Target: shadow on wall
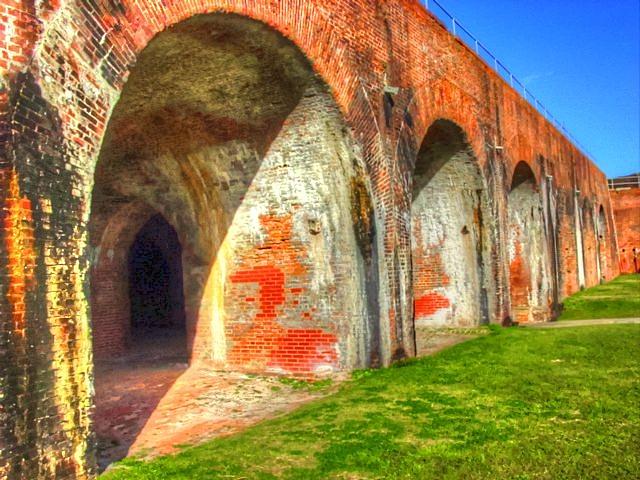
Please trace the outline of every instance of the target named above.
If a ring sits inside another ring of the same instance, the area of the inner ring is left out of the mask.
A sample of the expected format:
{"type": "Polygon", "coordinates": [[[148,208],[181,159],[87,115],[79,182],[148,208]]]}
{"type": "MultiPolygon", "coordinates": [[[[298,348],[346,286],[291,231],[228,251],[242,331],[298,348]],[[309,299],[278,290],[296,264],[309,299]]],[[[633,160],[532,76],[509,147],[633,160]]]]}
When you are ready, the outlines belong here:
{"type": "Polygon", "coordinates": [[[493,290],[490,262],[490,213],[487,189],[476,159],[461,128],[449,120],[437,120],[428,130],[419,152],[415,167],[413,185],[413,201],[411,207],[411,242],[414,301],[414,315],[416,326],[473,326],[489,322],[488,301],[488,292],[493,290]]]}
{"type": "MultiPolygon", "coordinates": [[[[359,152],[326,85],[315,74],[297,47],[265,25],[235,15],[196,16],[157,35],[140,55],[109,122],[96,170],[89,229],[93,260],[91,272],[91,302],[95,358],[101,361],[126,358],[147,349],[134,335],[150,311],[162,307],[159,317],[175,319],[184,314],[188,359],[236,370],[308,376],[325,374],[345,368],[363,368],[379,361],[380,337],[377,314],[369,297],[377,294],[378,282],[374,248],[375,222],[367,181],[359,152]],[[141,238],[148,238],[156,223],[175,236],[173,250],[152,249],[144,255],[151,265],[138,265],[141,238]],[[178,294],[180,270],[184,309],[178,294]],[[174,280],[160,286],[166,272],[174,280]]],[[[120,408],[98,397],[104,389],[97,389],[97,418],[109,417],[108,409],[120,408]]],[[[96,385],[109,385],[108,371],[96,370],[96,385]]],[[[168,386],[177,378],[172,366],[166,368],[168,386]]],[[[142,420],[131,428],[143,428],[142,420]]]]}
{"type": "Polygon", "coordinates": [[[547,320],[553,308],[552,290],[550,275],[550,256],[545,236],[542,200],[538,187],[538,183],[532,170],[526,162],[519,162],[514,170],[508,201],[508,244],[512,317],[519,323],[547,320]]]}
{"type": "Polygon", "coordinates": [[[90,427],[86,402],[91,390],[90,377],[84,367],[88,364],[90,344],[85,320],[86,306],[76,291],[58,286],[74,284],[78,272],[87,266],[81,249],[83,239],[76,220],[81,217],[80,206],[67,194],[78,186],[78,175],[66,169],[62,121],[56,108],[44,99],[39,85],[31,73],[22,73],[14,81],[21,89],[11,88],[9,92],[20,93],[9,98],[14,117],[25,119],[35,115],[39,120],[37,132],[22,122],[13,124],[11,156],[17,160],[11,169],[0,171],[0,176],[7,179],[7,190],[2,192],[4,202],[0,215],[4,228],[0,229],[2,255],[6,255],[2,274],[9,284],[2,282],[1,308],[7,313],[7,321],[0,322],[0,344],[2,348],[0,367],[0,475],[9,478],[35,478],[43,474],[56,478],[83,476],[86,472],[85,458],[90,427]],[[29,461],[35,451],[41,453],[37,463],[29,461]],[[55,427],[43,426],[44,416],[55,427]],[[42,435],[43,428],[47,428],[47,435],[42,435]]]}

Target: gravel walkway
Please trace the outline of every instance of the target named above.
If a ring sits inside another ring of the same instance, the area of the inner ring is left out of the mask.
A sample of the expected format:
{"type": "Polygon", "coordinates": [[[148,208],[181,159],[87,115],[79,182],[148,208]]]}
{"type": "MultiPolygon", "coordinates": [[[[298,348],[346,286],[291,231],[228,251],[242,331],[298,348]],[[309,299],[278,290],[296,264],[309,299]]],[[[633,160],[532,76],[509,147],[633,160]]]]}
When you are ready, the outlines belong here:
{"type": "Polygon", "coordinates": [[[535,324],[528,324],[522,325],[528,328],[566,328],[584,326],[609,325],[620,324],[640,324],[640,318],[619,318],[617,319],[603,319],[581,320],[575,320],[559,321],[535,324]]]}

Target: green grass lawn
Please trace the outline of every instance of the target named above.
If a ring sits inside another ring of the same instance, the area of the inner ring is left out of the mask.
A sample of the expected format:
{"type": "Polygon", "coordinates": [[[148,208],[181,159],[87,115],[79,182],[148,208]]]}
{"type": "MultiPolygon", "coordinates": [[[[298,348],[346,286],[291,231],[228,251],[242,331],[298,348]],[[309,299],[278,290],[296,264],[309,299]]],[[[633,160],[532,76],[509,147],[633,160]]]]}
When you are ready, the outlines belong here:
{"type": "Polygon", "coordinates": [[[564,309],[558,320],[594,319],[605,318],[619,318],[640,317],[640,274],[622,275],[611,282],[581,291],[564,300],[564,309]]]}
{"type": "Polygon", "coordinates": [[[338,392],[274,420],[266,421],[239,434],[185,449],[176,455],[158,458],[148,463],[127,459],[102,476],[101,480],[170,479],[350,479],[640,479],[640,325],[615,325],[559,329],[494,328],[491,334],[450,348],[432,357],[413,360],[388,369],[356,372],[353,380],[342,385],[338,392]]]}

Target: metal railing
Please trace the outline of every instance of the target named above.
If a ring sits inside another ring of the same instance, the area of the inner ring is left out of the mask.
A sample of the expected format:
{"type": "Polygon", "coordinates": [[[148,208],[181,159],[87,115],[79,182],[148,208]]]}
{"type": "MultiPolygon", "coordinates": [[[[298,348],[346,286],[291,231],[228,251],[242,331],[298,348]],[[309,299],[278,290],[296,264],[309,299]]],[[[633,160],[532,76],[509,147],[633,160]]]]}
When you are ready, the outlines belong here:
{"type": "Polygon", "coordinates": [[[609,189],[613,190],[617,189],[640,188],[640,174],[631,175],[612,179],[608,179],[608,185],[609,189]]]}
{"type": "Polygon", "coordinates": [[[420,0],[423,6],[437,18],[453,36],[461,40],[471,49],[475,51],[476,55],[505,80],[516,91],[553,125],[586,156],[595,163],[593,157],[574,135],[569,132],[563,123],[553,116],[540,100],[529,91],[525,84],[520,80],[479,40],[436,0],[420,0]]]}

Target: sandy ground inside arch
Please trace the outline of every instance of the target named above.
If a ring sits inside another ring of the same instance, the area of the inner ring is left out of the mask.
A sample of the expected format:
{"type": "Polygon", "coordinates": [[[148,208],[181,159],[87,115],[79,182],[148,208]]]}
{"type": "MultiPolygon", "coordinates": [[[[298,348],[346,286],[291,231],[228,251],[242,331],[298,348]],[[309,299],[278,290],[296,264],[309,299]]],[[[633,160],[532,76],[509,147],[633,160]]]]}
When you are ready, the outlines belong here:
{"type": "MultiPolygon", "coordinates": [[[[156,342],[119,361],[97,365],[100,374],[96,383],[97,413],[95,421],[98,438],[98,458],[100,469],[105,469],[113,462],[126,456],[139,456],[147,458],[176,452],[180,447],[236,433],[265,419],[276,417],[293,410],[303,404],[330,394],[349,376],[345,373],[334,377],[331,387],[314,390],[293,387],[274,376],[261,376],[212,370],[208,364],[200,362],[188,368],[185,359],[164,354],[171,348],[156,342]]],[[[431,355],[456,344],[475,338],[484,333],[478,329],[444,329],[420,328],[416,330],[418,356],[431,355]]]]}

